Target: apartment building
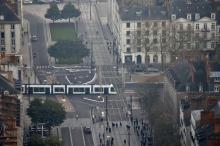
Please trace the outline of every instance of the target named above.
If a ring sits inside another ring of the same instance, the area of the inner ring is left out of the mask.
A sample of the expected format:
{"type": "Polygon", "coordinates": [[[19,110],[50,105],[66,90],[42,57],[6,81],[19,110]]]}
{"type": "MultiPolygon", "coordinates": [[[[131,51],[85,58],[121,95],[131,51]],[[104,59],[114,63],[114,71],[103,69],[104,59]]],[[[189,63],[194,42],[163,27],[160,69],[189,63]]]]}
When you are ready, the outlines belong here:
{"type": "Polygon", "coordinates": [[[13,73],[12,74],[14,79],[21,80],[21,68],[22,58],[21,54],[22,40],[22,29],[21,20],[17,14],[8,3],[6,3],[2,2],[0,6],[0,53],[1,51],[0,60],[0,64],[1,64],[0,68],[2,73],[9,72],[13,73]]]}
{"type": "Polygon", "coordinates": [[[127,6],[118,0],[109,0],[108,20],[108,24],[114,36],[116,47],[120,56],[122,63],[150,64],[153,63],[167,63],[171,62],[171,56],[181,50],[215,50],[219,39],[219,27],[215,12],[209,2],[201,1],[203,2],[191,2],[183,0],[170,2],[169,9],[161,6],[150,6],[146,7],[143,5],[137,5],[127,6]]]}

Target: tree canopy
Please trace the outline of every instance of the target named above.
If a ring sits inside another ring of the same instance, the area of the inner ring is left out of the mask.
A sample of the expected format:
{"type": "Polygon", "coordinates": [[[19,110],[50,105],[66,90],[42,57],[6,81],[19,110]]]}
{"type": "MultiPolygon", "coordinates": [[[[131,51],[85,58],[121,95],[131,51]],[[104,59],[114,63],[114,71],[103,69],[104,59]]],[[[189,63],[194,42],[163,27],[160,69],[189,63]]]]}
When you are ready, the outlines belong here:
{"type": "Polygon", "coordinates": [[[50,56],[54,57],[59,60],[59,63],[70,64],[77,64],[81,62],[82,62],[83,57],[84,57],[88,56],[89,52],[89,50],[83,45],[81,41],[77,40],[78,41],[59,41],[54,45],[49,48],[48,51],[50,55],[50,56]]]}
{"type": "Polygon", "coordinates": [[[29,108],[27,110],[28,115],[31,117],[31,121],[34,123],[47,123],[51,126],[57,126],[62,123],[65,118],[65,111],[62,105],[61,104],[51,100],[46,99],[43,103],[40,99],[34,99],[31,103],[29,108]]]}
{"type": "Polygon", "coordinates": [[[50,9],[49,7],[45,15],[45,18],[51,19],[53,22],[59,19],[60,17],[60,12],[58,7],[56,3],[51,3],[50,5],[50,9]]]}
{"type": "Polygon", "coordinates": [[[42,138],[38,135],[32,135],[30,138],[30,142],[28,146],[54,146],[52,145],[56,146],[54,145],[59,146],[61,146],[61,143],[57,137],[54,137],[52,136],[46,139],[45,141],[41,139],[42,138]]]}
{"type": "Polygon", "coordinates": [[[74,5],[70,2],[66,4],[63,8],[61,12],[61,17],[65,19],[69,19],[69,23],[70,22],[70,18],[77,17],[79,17],[81,13],[78,9],[76,9],[74,5]]]}

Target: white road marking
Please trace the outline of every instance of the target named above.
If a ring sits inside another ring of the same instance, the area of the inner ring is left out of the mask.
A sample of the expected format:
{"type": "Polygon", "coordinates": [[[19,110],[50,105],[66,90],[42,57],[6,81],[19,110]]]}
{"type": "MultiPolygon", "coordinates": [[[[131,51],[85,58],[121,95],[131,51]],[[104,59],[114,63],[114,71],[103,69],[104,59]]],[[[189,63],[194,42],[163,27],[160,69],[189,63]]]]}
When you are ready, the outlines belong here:
{"type": "Polygon", "coordinates": [[[68,84],[72,84],[72,81],[71,83],[67,76],[65,76],[66,80],[70,83],[68,84]]]}

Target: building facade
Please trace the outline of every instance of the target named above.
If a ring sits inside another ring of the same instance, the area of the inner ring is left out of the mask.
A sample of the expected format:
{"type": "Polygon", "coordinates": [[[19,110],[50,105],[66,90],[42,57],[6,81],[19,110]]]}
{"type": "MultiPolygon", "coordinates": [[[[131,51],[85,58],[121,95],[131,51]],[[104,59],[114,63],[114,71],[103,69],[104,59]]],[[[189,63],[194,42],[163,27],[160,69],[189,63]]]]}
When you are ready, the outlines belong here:
{"type": "Polygon", "coordinates": [[[184,0],[172,2],[168,9],[161,6],[154,6],[148,7],[137,5],[126,7],[122,7],[122,4],[115,0],[109,0],[108,20],[108,24],[114,36],[116,47],[122,63],[149,64],[154,63],[167,63],[171,62],[171,55],[180,50],[215,50],[219,39],[219,26],[216,18],[216,14],[213,10],[209,2],[190,3],[184,0]]]}
{"type": "Polygon", "coordinates": [[[5,3],[4,3],[0,5],[0,46],[1,58],[0,56],[1,62],[1,71],[7,72],[8,71],[12,71],[13,75],[13,77],[17,80],[21,80],[21,74],[22,68],[21,70],[22,62],[21,50],[22,44],[22,29],[21,20],[17,14],[11,8],[9,4],[5,3]]]}

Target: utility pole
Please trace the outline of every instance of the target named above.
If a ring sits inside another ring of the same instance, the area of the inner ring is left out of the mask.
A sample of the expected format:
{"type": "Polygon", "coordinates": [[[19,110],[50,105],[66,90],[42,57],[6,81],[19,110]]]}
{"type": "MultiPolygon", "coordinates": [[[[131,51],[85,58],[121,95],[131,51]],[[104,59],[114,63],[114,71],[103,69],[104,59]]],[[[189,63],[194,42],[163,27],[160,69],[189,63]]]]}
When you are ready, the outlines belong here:
{"type": "Polygon", "coordinates": [[[106,105],[106,119],[107,127],[109,127],[108,116],[108,96],[105,97],[106,105]]]}
{"type": "Polygon", "coordinates": [[[30,98],[31,98],[29,89],[30,81],[30,75],[28,78],[28,87],[24,90],[27,90],[28,94],[28,99],[30,105],[30,98]]]}
{"type": "Polygon", "coordinates": [[[131,117],[131,122],[133,122],[133,115],[132,102],[132,96],[130,96],[130,109],[131,115],[130,119],[131,117]]]}
{"type": "Polygon", "coordinates": [[[90,21],[91,19],[91,0],[90,1],[90,21]]]}
{"type": "Polygon", "coordinates": [[[92,77],[93,62],[93,41],[91,41],[91,56],[90,60],[91,58],[90,63],[91,63],[90,66],[91,64],[90,68],[91,70],[90,71],[92,77]]]}

